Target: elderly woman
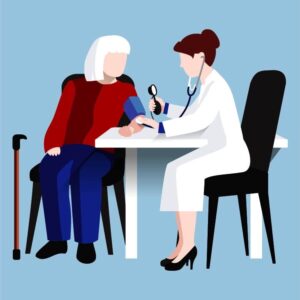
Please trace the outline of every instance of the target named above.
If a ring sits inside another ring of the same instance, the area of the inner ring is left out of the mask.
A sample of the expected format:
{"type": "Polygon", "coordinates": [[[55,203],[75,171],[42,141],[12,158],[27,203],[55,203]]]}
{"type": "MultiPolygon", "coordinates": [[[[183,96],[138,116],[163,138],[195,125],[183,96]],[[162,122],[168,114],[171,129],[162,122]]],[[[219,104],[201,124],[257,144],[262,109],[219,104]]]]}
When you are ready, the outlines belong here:
{"type": "MultiPolygon", "coordinates": [[[[115,158],[114,149],[95,149],[95,139],[112,127],[117,127],[124,112],[126,113],[126,104],[130,96],[137,96],[133,85],[118,81],[117,77],[123,74],[130,49],[130,45],[126,39],[120,36],[104,36],[99,38],[92,44],[85,61],[85,77],[70,80],[63,90],[59,103],[52,121],[45,135],[44,146],[46,154],[40,165],[40,180],[45,216],[48,241],[35,255],[42,260],[57,254],[67,252],[67,242],[70,238],[71,226],[71,211],[69,197],[69,186],[71,186],[72,208],[75,241],[78,242],[77,259],[83,263],[92,263],[97,258],[93,244],[98,238],[101,205],[102,185],[102,178],[111,170],[115,158]]],[[[143,129],[134,120],[136,116],[131,112],[128,116],[132,121],[128,127],[122,128],[124,135],[130,135],[143,129]]]]}

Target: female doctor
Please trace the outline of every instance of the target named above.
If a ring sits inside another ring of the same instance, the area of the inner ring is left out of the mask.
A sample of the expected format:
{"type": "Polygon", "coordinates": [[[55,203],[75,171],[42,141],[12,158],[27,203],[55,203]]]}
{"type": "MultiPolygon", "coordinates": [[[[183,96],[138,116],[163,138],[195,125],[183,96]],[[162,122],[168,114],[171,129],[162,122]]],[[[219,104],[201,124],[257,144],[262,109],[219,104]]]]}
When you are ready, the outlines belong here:
{"type": "MultiPolygon", "coordinates": [[[[189,77],[194,77],[202,82],[200,93],[196,95],[194,102],[188,107],[183,115],[184,107],[168,103],[157,97],[163,112],[171,119],[160,123],[142,116],[142,122],[157,129],[160,133],[164,133],[166,137],[170,137],[198,132],[200,137],[207,140],[207,145],[189,153],[169,163],[166,167],[161,200],[161,211],[175,211],[179,235],[179,240],[177,246],[166,258],[161,261],[161,265],[167,270],[177,271],[190,261],[190,268],[193,269],[193,263],[197,255],[197,251],[194,238],[197,212],[203,210],[204,187],[205,179],[212,176],[246,171],[250,164],[250,156],[246,145],[244,141],[234,100],[231,90],[224,78],[212,67],[216,54],[216,50],[220,44],[218,37],[212,30],[205,29],[201,34],[190,34],[174,45],[174,50],[179,53],[181,66],[189,77]]],[[[156,106],[153,98],[149,103],[149,109],[153,112],[156,106]]]]}

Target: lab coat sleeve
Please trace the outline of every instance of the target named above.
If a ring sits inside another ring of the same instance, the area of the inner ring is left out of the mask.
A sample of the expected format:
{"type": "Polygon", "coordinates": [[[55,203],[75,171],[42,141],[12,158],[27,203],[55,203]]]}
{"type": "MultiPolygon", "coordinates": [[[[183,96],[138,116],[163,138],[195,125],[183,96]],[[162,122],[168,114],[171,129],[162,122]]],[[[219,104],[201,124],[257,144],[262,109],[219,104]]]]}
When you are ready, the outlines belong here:
{"type": "Polygon", "coordinates": [[[178,118],[183,111],[184,109],[184,107],[182,106],[171,104],[169,102],[168,106],[167,117],[171,119],[176,118],[178,118]]]}
{"type": "Polygon", "coordinates": [[[184,115],[183,117],[165,121],[164,120],[163,124],[165,131],[166,136],[169,137],[191,133],[199,131],[204,129],[208,127],[215,119],[219,111],[220,107],[221,99],[222,95],[222,91],[214,86],[214,83],[212,83],[207,89],[204,95],[203,94],[203,99],[198,108],[193,114],[189,115],[184,115]]]}

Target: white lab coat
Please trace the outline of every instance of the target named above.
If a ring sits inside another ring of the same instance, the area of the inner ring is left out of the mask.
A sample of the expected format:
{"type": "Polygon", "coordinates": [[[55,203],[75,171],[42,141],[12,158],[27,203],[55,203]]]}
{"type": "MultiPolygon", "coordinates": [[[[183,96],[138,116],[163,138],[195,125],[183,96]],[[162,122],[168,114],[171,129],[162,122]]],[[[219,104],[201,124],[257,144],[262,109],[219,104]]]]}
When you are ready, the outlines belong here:
{"type": "Polygon", "coordinates": [[[217,71],[213,70],[208,76],[202,85],[199,95],[188,109],[183,117],[179,118],[179,116],[185,107],[169,104],[167,116],[171,119],[163,122],[166,136],[169,137],[191,133],[195,132],[199,133],[199,138],[207,139],[207,145],[191,152],[169,163],[166,168],[163,185],[161,204],[161,211],[203,211],[204,183],[206,178],[212,176],[246,171],[250,164],[250,156],[246,145],[244,141],[238,116],[232,93],[227,83],[217,71]]]}

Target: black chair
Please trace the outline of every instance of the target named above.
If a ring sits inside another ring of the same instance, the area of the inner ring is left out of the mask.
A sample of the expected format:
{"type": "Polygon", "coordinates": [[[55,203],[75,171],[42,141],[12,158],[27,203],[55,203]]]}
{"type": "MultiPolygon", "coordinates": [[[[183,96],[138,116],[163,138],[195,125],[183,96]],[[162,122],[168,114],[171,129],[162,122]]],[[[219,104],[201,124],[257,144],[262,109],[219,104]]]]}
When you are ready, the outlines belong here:
{"type": "Polygon", "coordinates": [[[215,176],[207,178],[205,182],[205,193],[209,198],[208,221],[207,252],[207,258],[206,267],[210,268],[211,257],[218,203],[219,197],[237,195],[238,199],[246,254],[249,255],[247,218],[246,197],[247,194],[258,193],[259,197],[271,255],[273,264],[276,263],[269,201],[268,186],[268,173],[281,107],[286,81],[284,74],[279,71],[274,70],[258,72],[253,78],[250,85],[242,122],[242,130],[244,138],[249,150],[251,159],[251,164],[247,172],[232,174],[215,176]]]}
{"type": "MultiPolygon", "coordinates": [[[[124,179],[123,181],[125,165],[125,149],[116,149],[116,156],[117,158],[112,169],[103,179],[102,205],[101,209],[101,213],[108,254],[113,255],[113,246],[112,242],[110,221],[108,199],[108,186],[113,186],[117,202],[124,240],[125,242],[125,204],[124,179]]],[[[41,198],[41,193],[39,175],[39,164],[31,169],[29,178],[33,183],[31,205],[27,237],[26,248],[26,255],[31,252],[32,245],[36,224],[41,198]]],[[[62,90],[63,90],[68,81],[85,76],[82,74],[74,74],[67,77],[62,84],[62,90]]],[[[119,80],[134,85],[133,79],[124,74],[117,79],[119,80]]],[[[123,126],[129,124],[129,120],[124,113],[119,123],[119,126],[123,126]]]]}

